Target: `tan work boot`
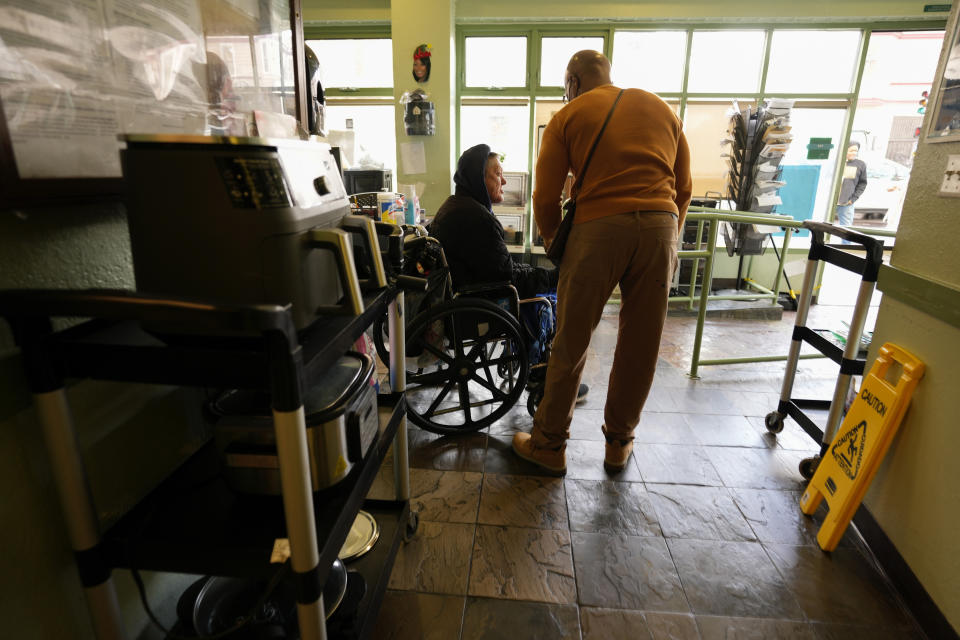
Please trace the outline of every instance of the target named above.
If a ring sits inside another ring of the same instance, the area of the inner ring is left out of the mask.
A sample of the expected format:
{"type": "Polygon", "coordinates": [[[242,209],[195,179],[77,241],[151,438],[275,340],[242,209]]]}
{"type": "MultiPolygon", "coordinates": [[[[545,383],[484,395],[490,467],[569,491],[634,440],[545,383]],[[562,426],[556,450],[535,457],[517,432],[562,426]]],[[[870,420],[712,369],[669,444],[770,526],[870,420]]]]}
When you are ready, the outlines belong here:
{"type": "Polygon", "coordinates": [[[560,447],[556,449],[550,449],[535,447],[530,434],[521,432],[514,435],[512,443],[513,450],[522,458],[554,473],[561,475],[566,474],[565,447],[560,447]]]}
{"type": "Polygon", "coordinates": [[[606,439],[605,452],[604,467],[606,471],[612,474],[622,472],[626,466],[633,449],[633,440],[626,440],[612,439],[607,434],[605,426],[602,430],[606,439]]]}

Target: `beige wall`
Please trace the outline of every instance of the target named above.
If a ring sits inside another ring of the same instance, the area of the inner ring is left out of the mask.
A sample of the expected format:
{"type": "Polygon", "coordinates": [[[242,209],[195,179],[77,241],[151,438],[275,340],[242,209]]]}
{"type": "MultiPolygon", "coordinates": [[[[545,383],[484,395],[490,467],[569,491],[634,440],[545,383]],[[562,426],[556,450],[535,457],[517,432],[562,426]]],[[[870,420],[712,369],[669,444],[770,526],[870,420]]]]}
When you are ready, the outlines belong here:
{"type": "MultiPolygon", "coordinates": [[[[957,461],[960,442],[956,404],[957,382],[960,378],[960,330],[897,300],[888,292],[881,301],[869,360],[875,358],[877,346],[889,341],[909,350],[926,363],[926,373],[915,391],[911,405],[898,434],[865,499],[865,504],[955,629],[960,630],[960,508],[960,466],[957,461]]],[[[960,215],[960,199],[940,196],[938,192],[949,154],[960,154],[960,141],[934,144],[920,142],[909,184],[896,245],[891,258],[891,265],[960,291],[960,255],[957,232],[960,215]]],[[[955,2],[951,19],[956,26],[958,8],[955,2]]],[[[942,76],[943,56],[935,87],[942,76]]]]}

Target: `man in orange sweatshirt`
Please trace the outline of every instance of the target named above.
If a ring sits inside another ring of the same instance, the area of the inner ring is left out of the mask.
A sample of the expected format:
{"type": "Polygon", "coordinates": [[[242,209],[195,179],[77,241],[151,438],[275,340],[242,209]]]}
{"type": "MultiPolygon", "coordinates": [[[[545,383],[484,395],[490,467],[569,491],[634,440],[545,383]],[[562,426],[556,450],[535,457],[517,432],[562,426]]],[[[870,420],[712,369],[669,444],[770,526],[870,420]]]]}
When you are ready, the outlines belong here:
{"type": "MultiPolygon", "coordinates": [[[[677,240],[691,197],[689,151],[679,118],[658,96],[639,89],[625,89],[598,143],[578,194],[574,223],[559,270],[558,301],[558,327],[548,367],[544,397],[536,413],[532,433],[517,433],[512,444],[516,454],[555,473],[566,473],[565,447],[590,337],[615,286],[619,284],[622,298],[618,335],[604,411],[605,468],[613,474],[625,468],[632,450],[634,431],[653,380],[672,277],[677,264],[677,240]]],[[[560,196],[568,171],[577,177],[620,89],[610,83],[610,61],[599,52],[586,50],[572,56],[565,74],[565,99],[570,102],[555,115],[545,129],[537,163],[533,207],[538,228],[548,247],[561,221],[560,196]]]]}

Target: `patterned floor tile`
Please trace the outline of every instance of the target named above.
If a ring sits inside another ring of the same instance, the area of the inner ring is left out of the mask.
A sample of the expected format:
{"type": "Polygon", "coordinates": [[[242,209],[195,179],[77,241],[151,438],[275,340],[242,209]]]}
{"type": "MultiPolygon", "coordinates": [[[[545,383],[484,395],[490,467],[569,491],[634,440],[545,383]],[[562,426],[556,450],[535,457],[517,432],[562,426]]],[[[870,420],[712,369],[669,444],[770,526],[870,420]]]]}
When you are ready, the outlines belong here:
{"type": "Polygon", "coordinates": [[[568,524],[564,482],[559,478],[486,474],[483,480],[483,487],[478,519],[479,524],[499,525],[545,529],[568,529],[568,524]]]}
{"type": "Polygon", "coordinates": [[[446,596],[406,591],[386,591],[373,634],[373,640],[447,640],[458,637],[462,622],[466,598],[462,596],[446,596]]]}
{"type": "Polygon", "coordinates": [[[827,555],[817,547],[764,544],[767,551],[806,615],[811,621],[876,627],[897,628],[910,627],[910,621],[900,605],[877,571],[857,549],[839,547],[827,555]]]}
{"type": "Polygon", "coordinates": [[[604,467],[603,463],[605,455],[605,441],[568,440],[566,449],[567,467],[566,477],[574,479],[611,480],[626,482],[639,482],[643,480],[636,466],[635,455],[628,459],[626,467],[618,473],[609,473],[604,467]]]}
{"type": "Polygon", "coordinates": [[[723,486],[734,488],[743,488],[801,490],[806,482],[799,473],[798,465],[803,456],[800,452],[783,450],[733,447],[704,447],[705,452],[722,479],[723,486]]]}
{"type": "Polygon", "coordinates": [[[566,479],[565,483],[571,530],[592,533],[618,533],[635,536],[660,536],[661,531],[652,501],[643,485],[639,483],[566,479]]]}
{"type": "Polygon", "coordinates": [[[468,593],[472,596],[559,603],[574,603],[576,599],[576,584],[574,576],[569,532],[564,530],[545,530],[479,525],[473,551],[468,593]]]}
{"type": "Polygon", "coordinates": [[[443,471],[415,468],[411,470],[411,509],[417,511],[421,520],[447,522],[476,523],[481,485],[483,474],[474,472],[443,471]]]}
{"type": "Polygon", "coordinates": [[[580,617],[583,636],[582,640],[605,640],[615,638],[635,638],[647,640],[651,637],[643,612],[634,610],[608,609],[584,606],[580,608],[580,617]]]}
{"type": "Polygon", "coordinates": [[[580,605],[622,609],[690,612],[689,606],[668,549],[663,539],[576,532],[572,534],[580,605]]]}
{"type": "Polygon", "coordinates": [[[683,414],[690,427],[691,431],[699,444],[703,445],[735,447],[753,447],[768,448],[768,444],[744,416],[683,414]]]}
{"type": "Polygon", "coordinates": [[[707,455],[704,447],[692,444],[684,445],[644,444],[635,446],[633,455],[644,481],[648,483],[675,484],[679,483],[712,486],[723,486],[723,481],[707,455]]]}
{"type": "Polygon", "coordinates": [[[699,615],[742,617],[788,618],[794,620],[803,620],[803,613],[775,567],[759,543],[748,542],[708,541],[673,538],[667,541],[693,612],[699,615]]]}
{"type": "Polygon", "coordinates": [[[581,634],[576,604],[553,604],[481,598],[468,598],[463,621],[463,632],[460,640],[491,640],[503,638],[510,638],[536,640],[580,640],[581,634]]]}
{"type": "Polygon", "coordinates": [[[416,534],[410,541],[399,548],[388,586],[393,589],[443,594],[466,595],[470,564],[470,557],[476,525],[468,524],[421,521],[416,534]]]}
{"type": "Polygon", "coordinates": [[[731,618],[708,616],[696,616],[702,640],[817,640],[815,632],[811,624],[803,621],[750,618],[731,618]]]}
{"type": "Polygon", "coordinates": [[[666,485],[649,483],[646,487],[656,510],[663,534],[666,538],[690,538],[709,540],[756,541],[756,537],[744,517],[739,511],[732,497],[726,488],[718,487],[707,487],[687,485],[666,485]]]}
{"type": "Polygon", "coordinates": [[[443,470],[467,471],[480,472],[483,468],[487,439],[486,433],[482,432],[442,436],[411,426],[409,430],[409,450],[410,466],[443,470]]]}

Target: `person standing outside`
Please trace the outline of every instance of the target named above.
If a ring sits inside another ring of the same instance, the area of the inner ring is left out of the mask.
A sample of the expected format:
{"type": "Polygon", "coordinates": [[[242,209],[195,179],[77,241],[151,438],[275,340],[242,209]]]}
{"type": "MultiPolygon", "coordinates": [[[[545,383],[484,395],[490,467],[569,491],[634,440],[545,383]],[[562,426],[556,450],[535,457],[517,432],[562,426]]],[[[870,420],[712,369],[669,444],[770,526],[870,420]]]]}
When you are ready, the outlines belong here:
{"type": "MultiPolygon", "coordinates": [[[[616,284],[621,291],[618,337],[610,375],[602,429],[606,439],[604,467],[613,474],[625,468],[633,447],[633,434],[653,380],[672,277],[677,263],[677,240],[690,201],[692,189],[688,147],[679,118],[657,95],[638,89],[625,89],[592,157],[578,196],[574,222],[559,271],[557,332],[547,370],[544,397],[536,413],[532,432],[515,434],[512,447],[519,456],[553,472],[566,472],[565,450],[577,392],[591,335],[616,284]]],[[[537,163],[533,203],[535,219],[548,247],[560,223],[559,198],[568,170],[577,175],[620,90],[610,82],[610,61],[600,52],[584,50],[572,56],[565,73],[565,99],[570,102],[554,115],[545,130],[537,163]]]]}
{"type": "Polygon", "coordinates": [[[865,162],[857,158],[860,146],[859,142],[851,142],[847,149],[846,160],[841,187],[838,199],[837,210],[837,224],[844,226],[849,226],[853,224],[854,204],[864,192],[867,185],[867,170],[865,162]]]}

